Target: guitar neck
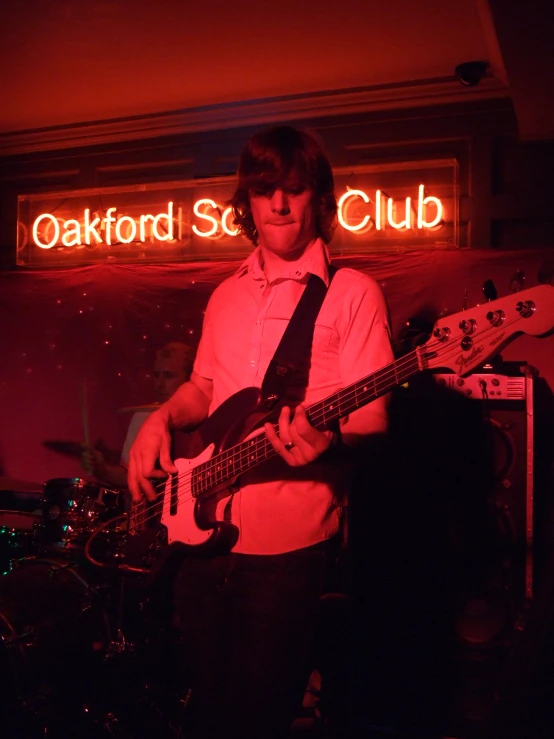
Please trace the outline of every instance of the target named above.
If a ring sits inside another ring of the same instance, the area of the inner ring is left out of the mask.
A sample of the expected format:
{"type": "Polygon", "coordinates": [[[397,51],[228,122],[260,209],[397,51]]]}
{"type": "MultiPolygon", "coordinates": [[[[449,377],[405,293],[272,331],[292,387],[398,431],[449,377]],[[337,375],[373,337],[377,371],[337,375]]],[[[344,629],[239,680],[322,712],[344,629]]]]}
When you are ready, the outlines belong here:
{"type": "Polygon", "coordinates": [[[325,399],[314,404],[307,409],[307,414],[311,424],[319,430],[324,430],[330,427],[334,422],[384,395],[392,389],[402,384],[408,379],[419,371],[420,367],[418,355],[415,351],[337,392],[325,399]]]}
{"type": "MultiPolygon", "coordinates": [[[[552,332],[554,311],[554,288],[549,285],[540,285],[459,313],[443,317],[436,322],[430,340],[410,353],[306,409],[311,424],[318,430],[325,430],[339,419],[385,394],[423,369],[444,368],[463,376],[496,354],[512,339],[522,333],[539,336],[552,332]]],[[[192,492],[196,497],[231,479],[277,454],[261,430],[257,435],[213,457],[208,461],[197,466],[192,474],[192,492]]]]}
{"type": "MultiPolygon", "coordinates": [[[[402,384],[421,369],[419,352],[415,350],[377,371],[310,406],[306,410],[309,421],[317,429],[323,431],[332,426],[336,421],[382,396],[394,388],[402,384]]],[[[264,433],[261,432],[255,436],[232,447],[196,467],[192,477],[192,491],[194,496],[199,496],[215,487],[235,478],[246,471],[276,455],[276,452],[264,433]]],[[[274,431],[278,431],[278,424],[273,424],[274,431]]]]}

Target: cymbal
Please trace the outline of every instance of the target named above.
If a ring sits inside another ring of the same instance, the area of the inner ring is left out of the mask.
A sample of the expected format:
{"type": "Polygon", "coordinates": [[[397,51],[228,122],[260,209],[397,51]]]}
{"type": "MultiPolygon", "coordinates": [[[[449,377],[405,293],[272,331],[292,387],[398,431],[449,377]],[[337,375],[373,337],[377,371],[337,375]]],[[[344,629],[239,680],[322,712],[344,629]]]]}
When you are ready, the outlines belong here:
{"type": "MultiPolygon", "coordinates": [[[[83,443],[69,440],[46,440],[41,443],[45,448],[65,456],[76,458],[80,458],[83,452],[83,443]]],[[[112,449],[99,440],[93,446],[104,455],[107,462],[111,464],[120,464],[121,451],[116,449],[112,449]]]]}
{"type": "Polygon", "coordinates": [[[155,410],[160,407],[160,403],[151,403],[153,404],[148,404],[133,406],[125,407],[121,408],[116,411],[118,413],[125,413],[146,412],[150,412],[155,410]]]}
{"type": "Polygon", "coordinates": [[[0,491],[24,492],[33,493],[42,492],[43,486],[39,483],[6,477],[0,477],[0,491]]]}
{"type": "Polygon", "coordinates": [[[83,451],[83,447],[81,442],[61,440],[46,440],[42,442],[43,446],[52,451],[71,457],[80,457],[83,451]]]}

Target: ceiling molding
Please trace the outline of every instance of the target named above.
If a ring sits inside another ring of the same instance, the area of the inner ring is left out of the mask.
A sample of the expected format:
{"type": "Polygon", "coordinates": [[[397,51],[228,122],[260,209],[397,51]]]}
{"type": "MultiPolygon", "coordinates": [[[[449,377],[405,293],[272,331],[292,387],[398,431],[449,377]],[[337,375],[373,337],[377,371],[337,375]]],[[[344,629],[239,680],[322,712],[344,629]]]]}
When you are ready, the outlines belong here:
{"type": "Polygon", "coordinates": [[[499,80],[490,76],[474,87],[463,87],[455,77],[416,81],[410,83],[322,92],[201,107],[152,115],[139,116],[0,134],[0,156],[6,156],[159,137],[268,124],[286,121],[362,113],[376,111],[466,102],[483,99],[509,97],[509,89],[499,80]]]}

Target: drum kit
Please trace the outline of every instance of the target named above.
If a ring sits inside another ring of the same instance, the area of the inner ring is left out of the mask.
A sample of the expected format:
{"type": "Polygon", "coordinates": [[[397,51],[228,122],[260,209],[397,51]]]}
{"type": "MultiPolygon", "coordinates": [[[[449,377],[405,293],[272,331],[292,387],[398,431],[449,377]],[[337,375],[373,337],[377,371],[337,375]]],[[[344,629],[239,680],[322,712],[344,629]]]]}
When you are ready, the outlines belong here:
{"type": "Polygon", "coordinates": [[[129,739],[180,737],[187,720],[184,711],[190,693],[183,682],[181,665],[177,664],[179,641],[172,619],[169,585],[121,565],[121,544],[125,541],[129,504],[129,493],[79,478],[54,478],[42,485],[0,477],[0,669],[6,687],[0,692],[0,724],[4,738],[31,739],[48,736],[53,739],[118,737],[129,739]]]}
{"type": "MultiPolygon", "coordinates": [[[[179,552],[164,558],[163,568],[150,568],[158,547],[164,544],[162,527],[153,526],[157,533],[148,535],[149,554],[134,553],[135,510],[127,490],[111,488],[79,477],[49,479],[43,484],[0,476],[0,675],[4,678],[0,692],[0,736],[4,739],[104,739],[109,736],[121,739],[186,739],[192,723],[188,706],[191,695],[181,648],[181,636],[173,618],[171,588],[175,572],[181,561],[179,552]]],[[[80,456],[82,447],[78,442],[44,441],[43,446],[70,457],[80,456]]],[[[151,411],[157,404],[123,408],[120,412],[151,411]]],[[[83,401],[84,439],[88,443],[86,405],[83,401]]],[[[146,518],[155,521],[156,502],[146,518]]]]}

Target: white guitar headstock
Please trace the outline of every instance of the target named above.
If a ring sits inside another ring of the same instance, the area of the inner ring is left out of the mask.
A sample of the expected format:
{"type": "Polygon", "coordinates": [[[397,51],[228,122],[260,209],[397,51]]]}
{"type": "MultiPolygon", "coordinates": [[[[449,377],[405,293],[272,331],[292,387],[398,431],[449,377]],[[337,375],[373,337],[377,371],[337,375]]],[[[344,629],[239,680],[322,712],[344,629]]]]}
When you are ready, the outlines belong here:
{"type": "Polygon", "coordinates": [[[547,285],[539,285],[440,319],[435,323],[431,338],[417,350],[419,357],[421,369],[448,368],[460,375],[466,375],[495,355],[513,338],[522,333],[538,336],[546,334],[554,328],[554,287],[547,285]]]}

